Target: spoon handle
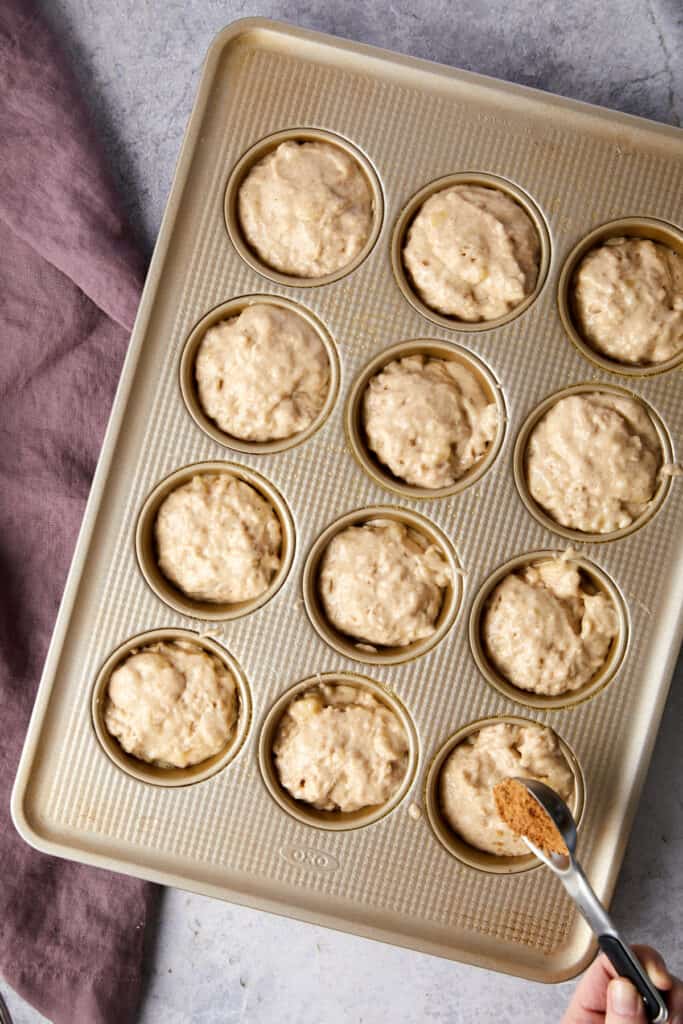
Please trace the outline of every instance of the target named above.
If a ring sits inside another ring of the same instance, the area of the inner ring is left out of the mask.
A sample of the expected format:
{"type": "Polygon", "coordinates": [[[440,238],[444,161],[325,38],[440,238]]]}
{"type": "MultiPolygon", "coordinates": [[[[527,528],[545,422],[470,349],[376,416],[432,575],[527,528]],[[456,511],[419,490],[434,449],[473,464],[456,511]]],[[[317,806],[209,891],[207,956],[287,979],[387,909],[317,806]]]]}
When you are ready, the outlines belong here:
{"type": "Polygon", "coordinates": [[[619,975],[631,981],[643,1000],[648,1020],[654,1024],[664,1024],[669,1018],[668,1010],[662,994],[653,984],[638,959],[622,939],[607,912],[600,902],[578,863],[573,858],[572,870],[560,876],[566,888],[575,901],[582,914],[597,936],[600,947],[607,956],[619,975]]]}
{"type": "Polygon", "coordinates": [[[653,985],[637,958],[617,934],[603,934],[597,937],[601,949],[607,956],[619,975],[629,979],[637,989],[643,1000],[649,1021],[660,1023],[668,1020],[668,1011],[660,993],[653,985]]]}

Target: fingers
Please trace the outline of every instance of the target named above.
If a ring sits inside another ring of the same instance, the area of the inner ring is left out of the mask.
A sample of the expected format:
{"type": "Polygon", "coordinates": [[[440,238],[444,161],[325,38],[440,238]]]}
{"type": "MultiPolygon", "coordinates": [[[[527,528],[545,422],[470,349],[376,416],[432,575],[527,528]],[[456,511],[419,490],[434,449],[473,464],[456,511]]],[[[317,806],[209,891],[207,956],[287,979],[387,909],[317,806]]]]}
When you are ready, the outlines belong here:
{"type": "Polygon", "coordinates": [[[683,982],[677,978],[672,978],[673,984],[671,989],[667,996],[667,1001],[670,1013],[669,1024],[683,1024],[683,982]]]}
{"type": "Polygon", "coordinates": [[[647,1024],[647,1020],[643,1002],[636,988],[626,978],[615,978],[609,982],[607,993],[607,1010],[604,1024],[647,1024]]]}
{"type": "MultiPolygon", "coordinates": [[[[627,979],[617,977],[615,969],[605,955],[600,954],[580,981],[563,1019],[563,1024],[640,1024],[646,1024],[646,1016],[642,1001],[635,988],[627,979]]],[[[670,973],[661,955],[650,946],[636,945],[633,950],[656,987],[664,992],[670,1015],[670,1024],[683,1024],[683,982],[670,973]]]]}
{"type": "Polygon", "coordinates": [[[649,946],[643,945],[634,945],[633,950],[652,981],[656,987],[663,991],[669,991],[672,987],[674,979],[668,970],[661,954],[656,950],[649,946]]]}
{"type": "Polygon", "coordinates": [[[604,1022],[607,988],[609,982],[615,975],[610,963],[604,955],[599,955],[593,962],[582,977],[574,993],[569,1006],[561,1024],[594,1024],[594,1022],[604,1022]]]}

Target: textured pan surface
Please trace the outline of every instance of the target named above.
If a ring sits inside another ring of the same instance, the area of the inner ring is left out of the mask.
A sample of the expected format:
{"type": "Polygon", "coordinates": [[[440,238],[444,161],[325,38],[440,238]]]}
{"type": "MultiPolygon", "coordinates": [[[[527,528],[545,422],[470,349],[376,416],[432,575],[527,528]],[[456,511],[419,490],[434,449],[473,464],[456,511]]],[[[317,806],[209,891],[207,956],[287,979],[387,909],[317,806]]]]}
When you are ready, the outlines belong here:
{"type": "MultiPolygon", "coordinates": [[[[521,715],[551,724],[574,751],[587,781],[580,856],[599,895],[611,896],[680,643],[683,588],[680,535],[683,486],[674,480],[663,506],[647,526],[617,542],[576,546],[612,577],[624,598],[630,623],[630,642],[619,675],[601,694],[571,710],[534,711],[507,700],[480,676],[470,651],[467,626],[473,599],[495,567],[524,552],[567,544],[528,513],[513,482],[512,453],[519,426],[546,396],[574,383],[625,383],[590,363],[566,337],[557,309],[557,281],[564,259],[585,234],[610,219],[644,216],[676,221],[682,192],[681,135],[676,130],[258,19],[237,23],[218,36],[209,54],[148,280],[13,796],[14,818],[25,837],[40,849],[435,953],[543,980],[558,980],[578,971],[590,951],[590,938],[550,874],[539,870],[508,876],[478,872],[450,857],[412,804],[421,802],[428,764],[449,736],[472,721],[498,715],[521,715]],[[394,811],[373,825],[348,832],[323,832],[297,822],[273,801],[260,776],[257,751],[261,724],[272,703],[291,685],[318,672],[360,670],[323,642],[307,620],[301,593],[301,570],[312,541],[336,518],[358,507],[386,503],[418,511],[446,531],[466,572],[462,604],[455,624],[431,652],[406,664],[360,668],[396,692],[412,717],[418,734],[419,764],[412,790],[394,811]],[[502,387],[509,422],[497,461],[475,485],[450,498],[411,501],[382,488],[352,458],[343,429],[344,402],[357,375],[384,347],[415,338],[451,339],[484,360],[502,387]],[[234,762],[207,781],[175,790],[145,785],[116,768],[97,742],[90,716],[92,687],[102,665],[117,646],[142,631],[166,627],[210,628],[243,668],[254,700],[251,731],[234,762]],[[256,469],[281,491],[297,530],[294,564],[280,592],[257,612],[224,624],[199,622],[170,610],[149,589],[136,564],[134,537],[139,509],[158,482],[186,463],[223,459],[256,469]],[[200,430],[187,412],[178,383],[182,349],[194,325],[219,303],[255,293],[286,296],[314,312],[332,335],[342,364],[339,399],[324,426],[302,445],[276,454],[247,454],[223,448],[200,430]],[[552,260],[541,295],[521,316],[492,331],[458,332],[431,324],[406,301],[393,278],[390,247],[396,219],[413,194],[438,177],[461,171],[500,174],[531,195],[548,223],[552,260]],[[224,192],[231,170],[251,145],[273,132],[306,125],[336,132],[368,156],[385,194],[382,231],[370,255],[354,272],[325,287],[287,288],[260,276],[241,259],[225,231],[224,192]]],[[[683,423],[679,370],[630,382],[660,415],[676,445],[683,423]]]]}

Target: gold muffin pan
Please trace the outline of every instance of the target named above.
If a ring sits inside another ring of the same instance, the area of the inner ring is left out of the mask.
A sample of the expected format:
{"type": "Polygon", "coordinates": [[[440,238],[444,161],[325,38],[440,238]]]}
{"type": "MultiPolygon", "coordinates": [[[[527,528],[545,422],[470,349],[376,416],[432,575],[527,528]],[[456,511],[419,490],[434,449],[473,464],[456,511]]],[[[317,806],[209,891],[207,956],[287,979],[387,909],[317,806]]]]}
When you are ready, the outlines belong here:
{"type": "MultiPolygon", "coordinates": [[[[512,712],[523,707],[555,731],[576,776],[583,862],[600,897],[610,898],[659,721],[683,627],[683,553],[680,545],[681,487],[666,475],[646,513],[630,529],[595,537],[564,530],[530,500],[524,478],[524,453],[531,428],[559,396],[579,391],[612,390],[623,368],[600,360],[575,337],[570,296],[574,268],[586,249],[619,231],[679,243],[680,137],[674,130],[268,21],[238,21],[218,36],[209,53],[144,294],[15,786],[12,807],[15,824],[26,840],[45,851],[464,961],[550,982],[576,974],[592,953],[590,935],[547,871],[529,871],[534,859],[490,858],[460,842],[442,820],[436,794],[439,769],[457,741],[489,721],[519,720],[512,712]],[[614,597],[621,628],[605,667],[588,686],[558,702],[513,689],[489,666],[478,635],[480,610],[500,574],[544,553],[559,554],[562,537],[587,576],[614,597]],[[464,181],[503,190],[529,214],[539,235],[541,256],[536,289],[520,306],[496,322],[464,323],[428,310],[415,293],[401,260],[405,234],[422,202],[440,189],[464,181]],[[356,159],[372,187],[375,218],[365,248],[352,263],[324,279],[280,275],[259,261],[241,235],[235,198],[251,166],[286,139],[329,141],[356,159]],[[332,373],[327,403],[309,430],[283,441],[254,443],[228,436],[204,414],[195,391],[194,361],[205,330],[255,302],[275,303],[307,319],[326,347],[332,373]],[[271,757],[272,736],[288,700],[323,678],[366,687],[397,714],[409,738],[409,770],[389,804],[352,815],[318,813],[282,791],[271,757]],[[432,492],[397,481],[367,448],[360,410],[368,379],[391,360],[415,352],[467,364],[499,409],[499,433],[483,458],[454,487],[432,492]],[[129,758],[107,732],[101,717],[110,673],[131,651],[162,636],[190,638],[223,659],[239,683],[240,713],[233,741],[214,758],[190,769],[166,770],[129,758]],[[333,630],[322,612],[316,571],[326,544],[344,526],[380,518],[404,523],[441,547],[453,574],[433,637],[405,648],[372,650],[333,630]],[[203,472],[229,472],[252,484],[274,507],[283,529],[282,565],[270,588],[255,601],[233,606],[190,601],[163,578],[156,561],[153,521],[169,491],[203,472]]],[[[674,365],[629,370],[630,395],[644,403],[657,429],[665,462],[672,463],[683,418],[679,374],[674,365]]]]}

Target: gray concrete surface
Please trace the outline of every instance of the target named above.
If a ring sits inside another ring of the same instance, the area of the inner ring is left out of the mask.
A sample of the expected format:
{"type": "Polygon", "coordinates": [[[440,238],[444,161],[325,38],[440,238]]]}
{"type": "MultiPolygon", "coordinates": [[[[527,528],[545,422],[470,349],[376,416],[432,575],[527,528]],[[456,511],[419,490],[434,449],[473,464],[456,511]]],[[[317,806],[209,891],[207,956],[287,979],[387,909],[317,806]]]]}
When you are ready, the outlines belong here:
{"type": "MultiPolygon", "coordinates": [[[[294,0],[259,4],[238,0],[38,0],[67,49],[92,106],[114,172],[143,243],[150,249],[157,231],[206,47],[214,34],[233,18],[262,14],[679,125],[683,119],[683,7],[678,0],[438,0],[294,0]]],[[[486,1024],[556,1024],[574,985],[544,987],[169,890],[161,902],[140,1024],[378,1024],[486,1024]]],[[[683,662],[680,661],[613,906],[615,917],[630,937],[657,945],[683,974],[683,743],[683,662]]],[[[35,1024],[42,1019],[10,993],[8,999],[17,1024],[35,1024]]]]}

